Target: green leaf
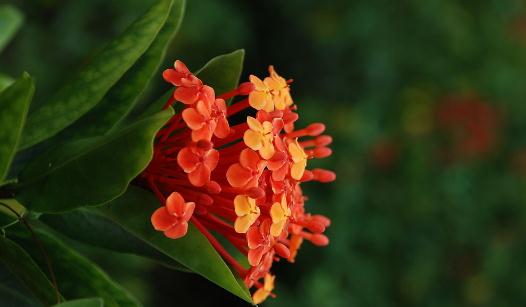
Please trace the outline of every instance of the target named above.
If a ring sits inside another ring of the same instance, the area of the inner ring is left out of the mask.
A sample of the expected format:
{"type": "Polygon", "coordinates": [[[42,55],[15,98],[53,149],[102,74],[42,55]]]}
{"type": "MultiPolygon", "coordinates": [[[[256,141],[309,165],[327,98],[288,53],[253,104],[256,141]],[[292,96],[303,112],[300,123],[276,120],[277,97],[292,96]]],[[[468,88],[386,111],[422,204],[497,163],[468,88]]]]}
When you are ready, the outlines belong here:
{"type": "Polygon", "coordinates": [[[0,53],[3,49],[16,33],[22,24],[23,20],[23,16],[21,12],[13,6],[7,5],[1,5],[0,8],[0,53]]]}
{"type": "Polygon", "coordinates": [[[18,216],[23,216],[26,214],[26,209],[14,199],[0,199],[0,229],[4,229],[9,227],[19,222],[18,216]],[[12,211],[15,211],[18,215],[17,215],[12,211]]]}
{"type": "MultiPolygon", "coordinates": [[[[64,244],[61,240],[44,229],[38,228],[35,232],[37,237],[45,248],[55,274],[60,292],[66,299],[73,299],[91,297],[100,297],[104,299],[105,306],[111,307],[128,306],[140,306],[140,304],[130,293],[115,282],[100,268],[93,262],[64,244]]],[[[46,260],[31,238],[24,232],[19,231],[14,233],[17,242],[23,246],[28,251],[41,267],[46,266],[46,260]]]]}
{"type": "Polygon", "coordinates": [[[48,214],[40,216],[40,220],[62,234],[79,241],[90,245],[124,253],[129,253],[149,258],[161,263],[166,266],[173,269],[189,272],[189,270],[171,258],[162,253],[143,240],[126,230],[109,218],[101,214],[94,210],[83,208],[61,214],[48,214]]]}
{"type": "Polygon", "coordinates": [[[0,285],[0,306],[5,306],[28,307],[34,307],[39,301],[34,302],[27,296],[1,284],[0,285]]]}
{"type": "MultiPolygon", "coordinates": [[[[197,71],[196,76],[202,79],[207,84],[213,87],[217,95],[233,90],[238,86],[239,80],[243,65],[244,55],[244,50],[240,49],[233,52],[215,57],[197,71]]],[[[150,115],[160,111],[173,93],[173,89],[171,89],[163,95],[157,100],[146,107],[134,112],[139,115],[137,117],[150,115]]]]}
{"type": "Polygon", "coordinates": [[[104,307],[104,300],[101,298],[86,298],[84,299],[80,299],[68,301],[60,304],[55,305],[52,307],[104,307]]]}
{"type": "Polygon", "coordinates": [[[251,297],[243,282],[238,281],[227,265],[205,237],[191,224],[187,234],[182,238],[175,240],[168,239],[160,232],[154,230],[150,221],[151,214],[160,206],[159,202],[150,192],[134,187],[130,187],[127,192],[120,197],[112,201],[105,206],[93,209],[111,219],[133,235],[148,243],[157,250],[181,264],[248,302],[252,303],[251,297]]]}
{"type": "Polygon", "coordinates": [[[102,204],[115,198],[124,193],[128,185],[147,165],[152,158],[153,150],[153,141],[156,133],[173,114],[173,110],[170,108],[150,117],[145,118],[121,130],[107,136],[101,137],[77,140],[57,147],[41,155],[29,163],[21,173],[19,179],[19,184],[15,186],[17,193],[16,199],[27,208],[44,213],[62,212],[83,206],[92,206],[102,204]]]}
{"type": "Polygon", "coordinates": [[[17,149],[29,106],[32,99],[35,87],[32,78],[25,72],[21,78],[6,89],[0,93],[0,180],[0,184],[6,178],[8,171],[17,149]]]}
{"type": "MultiPolygon", "coordinates": [[[[149,116],[152,114],[154,114],[163,108],[164,106],[170,98],[173,93],[173,90],[170,90],[163,95],[159,98],[153,103],[148,106],[141,114],[137,116],[139,118],[145,116],[149,116]]],[[[173,105],[174,107],[177,105],[173,105]]]]}
{"type": "Polygon", "coordinates": [[[165,24],[149,48],[141,57],[137,62],[119,81],[106,95],[101,102],[74,124],[64,131],[68,138],[79,137],[95,136],[104,134],[113,129],[127,116],[139,99],[147,87],[151,79],[158,70],[161,63],[165,55],[169,44],[179,29],[182,20],[185,4],[185,0],[175,0],[165,24]]]}
{"type": "Polygon", "coordinates": [[[46,305],[51,305],[57,303],[56,291],[52,284],[46,276],[40,269],[28,253],[17,244],[9,239],[5,237],[0,236],[0,260],[17,279],[40,301],[46,305]]]}
{"type": "Polygon", "coordinates": [[[3,230],[19,222],[17,218],[7,214],[4,213],[6,212],[0,211],[0,229],[3,230]]]}
{"type": "Polygon", "coordinates": [[[221,95],[234,89],[238,86],[243,66],[244,57],[245,53],[243,49],[240,49],[233,52],[215,57],[202,67],[196,74],[204,83],[214,88],[216,95],[221,95]]]}
{"type": "Polygon", "coordinates": [[[21,149],[24,149],[56,134],[71,124],[96,105],[108,91],[139,58],[151,44],[163,25],[170,11],[170,7],[173,1],[169,0],[161,0],[136,21],[119,37],[106,46],[101,52],[92,59],[90,65],[74,76],[67,77],[68,82],[41,107],[30,114],[23,136],[21,149]]]}
{"type": "Polygon", "coordinates": [[[0,73],[0,92],[2,91],[14,82],[14,79],[7,75],[0,73]]]}

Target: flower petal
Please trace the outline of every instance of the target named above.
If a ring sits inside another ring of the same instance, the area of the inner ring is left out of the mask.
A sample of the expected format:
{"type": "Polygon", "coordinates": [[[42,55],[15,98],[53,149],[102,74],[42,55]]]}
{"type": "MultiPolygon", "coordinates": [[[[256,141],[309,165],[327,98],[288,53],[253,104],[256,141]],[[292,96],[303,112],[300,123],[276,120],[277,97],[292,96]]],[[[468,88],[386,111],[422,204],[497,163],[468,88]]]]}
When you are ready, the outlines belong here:
{"type": "Polygon", "coordinates": [[[215,130],[215,123],[211,122],[210,123],[203,125],[203,127],[197,130],[193,130],[192,133],[191,138],[192,136],[192,141],[197,142],[201,140],[210,141],[212,137],[213,133],[214,128],[215,130]]]}
{"type": "Polygon", "coordinates": [[[249,77],[250,82],[254,85],[256,91],[263,91],[268,90],[268,88],[261,79],[260,80],[257,76],[251,75],[249,77]]]}
{"type": "Polygon", "coordinates": [[[182,218],[184,221],[188,221],[192,216],[195,209],[195,203],[193,202],[187,202],[185,205],[185,212],[182,218]]]}
{"type": "Polygon", "coordinates": [[[251,130],[253,130],[257,132],[262,132],[263,130],[263,125],[256,119],[252,117],[248,116],[247,118],[247,122],[248,126],[251,130]]]}
{"type": "Polygon", "coordinates": [[[274,153],[275,153],[275,149],[271,138],[268,137],[263,139],[262,147],[259,151],[260,154],[263,159],[267,160],[273,157],[274,153]]]}
{"type": "Polygon", "coordinates": [[[203,101],[198,101],[196,105],[196,109],[198,113],[202,115],[205,120],[210,118],[211,112],[211,106],[207,103],[203,101]]]}
{"type": "Polygon", "coordinates": [[[264,82],[267,87],[271,90],[279,91],[280,90],[284,87],[285,84],[286,87],[286,82],[284,85],[278,78],[266,77],[263,82],[264,82]]]}
{"type": "Polygon", "coordinates": [[[285,212],[284,212],[282,207],[281,204],[276,202],[271,207],[270,211],[270,215],[272,219],[273,224],[277,223],[281,221],[285,218],[285,212]]]}
{"type": "Polygon", "coordinates": [[[181,84],[180,82],[182,77],[184,77],[185,76],[180,74],[180,73],[173,69],[167,69],[163,71],[163,76],[164,80],[165,80],[176,86],[180,86],[181,84]]]}
{"type": "Polygon", "coordinates": [[[226,175],[228,181],[231,186],[236,187],[242,187],[248,183],[252,176],[251,172],[249,169],[245,168],[238,163],[235,164],[231,165],[228,169],[226,175]]]}
{"type": "Polygon", "coordinates": [[[241,153],[239,159],[241,165],[246,168],[253,171],[259,170],[261,160],[258,154],[254,151],[250,149],[244,149],[241,153]]]}
{"type": "Polygon", "coordinates": [[[248,197],[244,195],[237,195],[234,200],[234,208],[237,216],[244,216],[250,213],[251,208],[251,204],[249,202],[249,197],[248,197]]]}
{"type": "Polygon", "coordinates": [[[182,61],[178,60],[177,59],[174,63],[174,67],[176,71],[181,73],[190,74],[190,71],[187,67],[182,61]]]}
{"type": "Polygon", "coordinates": [[[215,98],[215,93],[213,88],[207,85],[206,85],[201,88],[201,89],[199,97],[200,101],[201,101],[209,108],[210,108],[216,99],[215,98]]]}
{"type": "Polygon", "coordinates": [[[168,229],[173,226],[176,221],[175,217],[169,214],[168,210],[164,206],[159,208],[152,214],[151,218],[151,222],[155,230],[162,231],[164,231],[168,229]]]}
{"type": "Polygon", "coordinates": [[[274,290],[274,286],[275,276],[274,276],[270,274],[266,274],[266,275],[264,278],[264,289],[268,292],[270,293],[271,292],[274,290]]]}
{"type": "Polygon", "coordinates": [[[257,91],[252,91],[249,95],[249,103],[254,109],[259,110],[264,109],[268,103],[269,101],[269,94],[265,92],[259,91],[255,90],[257,91]]]}
{"type": "Polygon", "coordinates": [[[243,138],[245,144],[250,148],[254,150],[258,150],[262,148],[262,145],[263,139],[260,133],[254,131],[249,129],[245,131],[243,138]]]}
{"type": "Polygon", "coordinates": [[[215,169],[218,163],[219,159],[219,153],[217,150],[213,149],[211,149],[205,154],[204,159],[204,164],[212,171],[215,169]]]}
{"type": "Polygon", "coordinates": [[[303,149],[299,144],[297,140],[295,140],[295,142],[290,143],[288,146],[288,150],[294,162],[299,162],[306,159],[307,155],[305,153],[303,149]]]}
{"type": "Polygon", "coordinates": [[[178,152],[177,159],[178,165],[183,169],[185,173],[189,173],[195,170],[196,166],[199,161],[199,157],[194,153],[193,154],[192,150],[187,147],[185,147],[178,152]]]}
{"type": "Polygon", "coordinates": [[[265,301],[270,294],[269,292],[265,291],[265,289],[263,288],[259,288],[253,295],[252,297],[253,301],[254,304],[256,305],[260,304],[265,301]]]}
{"type": "Polygon", "coordinates": [[[174,98],[179,101],[185,104],[192,104],[196,102],[199,96],[199,93],[198,88],[193,86],[189,87],[182,86],[177,88],[174,92],[174,98]]]}
{"type": "Polygon", "coordinates": [[[273,129],[273,125],[271,122],[267,121],[264,121],[262,125],[262,130],[263,134],[267,134],[272,133],[273,129]]]}
{"type": "Polygon", "coordinates": [[[248,259],[249,263],[251,266],[255,266],[259,264],[263,256],[265,249],[265,248],[261,246],[254,249],[250,249],[248,252],[248,259]]]}
{"type": "Polygon", "coordinates": [[[210,181],[210,176],[211,172],[210,168],[202,163],[201,163],[197,165],[196,169],[192,172],[188,174],[188,178],[191,184],[195,186],[199,187],[203,186],[210,181]]]}
{"type": "Polygon", "coordinates": [[[188,228],[188,223],[186,222],[182,222],[164,232],[165,236],[172,239],[177,239],[182,237],[186,235],[188,228]]]}
{"type": "Polygon", "coordinates": [[[176,216],[181,217],[184,215],[185,211],[185,201],[181,194],[177,192],[172,192],[168,198],[166,200],[166,207],[169,213],[176,216]]]}
{"type": "Polygon", "coordinates": [[[282,232],[285,224],[286,223],[286,219],[285,219],[275,223],[274,223],[271,225],[270,232],[274,237],[278,237],[282,232]]]}
{"type": "Polygon", "coordinates": [[[252,219],[250,215],[244,215],[246,216],[241,216],[237,217],[234,224],[234,228],[237,233],[246,233],[254,221],[252,219]]]}
{"type": "Polygon", "coordinates": [[[230,128],[229,124],[227,120],[224,116],[222,116],[217,119],[217,124],[216,128],[214,132],[214,135],[219,138],[226,138],[230,133],[230,128]]]}
{"type": "Polygon", "coordinates": [[[264,244],[264,238],[261,233],[259,227],[255,226],[249,229],[246,236],[247,240],[248,246],[250,249],[254,249],[264,244]]]}
{"type": "Polygon", "coordinates": [[[305,170],[307,162],[308,161],[304,160],[303,161],[296,163],[293,164],[291,168],[291,177],[296,180],[301,180],[305,170]]]}
{"type": "Polygon", "coordinates": [[[182,117],[183,119],[190,129],[195,130],[201,129],[205,124],[205,118],[194,108],[186,108],[182,113],[182,117]]]}

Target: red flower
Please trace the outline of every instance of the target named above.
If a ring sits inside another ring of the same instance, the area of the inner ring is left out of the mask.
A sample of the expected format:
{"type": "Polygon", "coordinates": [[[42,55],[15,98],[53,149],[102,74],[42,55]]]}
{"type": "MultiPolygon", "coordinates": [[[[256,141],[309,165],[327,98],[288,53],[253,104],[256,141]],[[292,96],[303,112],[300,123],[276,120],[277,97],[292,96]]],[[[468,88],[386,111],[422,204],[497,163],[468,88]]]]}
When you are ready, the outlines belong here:
{"type": "Polygon", "coordinates": [[[211,173],[216,167],[218,163],[219,157],[218,151],[212,148],[210,143],[205,141],[201,141],[198,143],[194,143],[180,150],[177,156],[177,161],[179,165],[188,175],[188,179],[190,183],[198,187],[203,186],[209,182],[211,173]]]}
{"type": "Polygon", "coordinates": [[[156,210],[151,217],[152,224],[156,230],[163,231],[166,237],[173,239],[176,239],[182,237],[187,233],[188,225],[188,221],[191,217],[194,211],[195,203],[191,202],[185,202],[182,196],[178,192],[174,192],[166,199],[166,205],[156,210]]]}
{"type": "Polygon", "coordinates": [[[444,150],[450,159],[468,159],[485,155],[492,151],[497,143],[499,123],[499,114],[493,106],[480,100],[476,95],[470,95],[466,96],[453,96],[448,98],[439,104],[437,110],[437,122],[439,130],[445,132],[453,146],[444,150]]]}
{"type": "MultiPolygon", "coordinates": [[[[300,187],[301,182],[314,180],[322,182],[334,181],[335,176],[333,172],[321,169],[307,169],[309,159],[328,157],[333,152],[327,147],[332,141],[331,136],[321,135],[326,127],[318,122],[301,129],[295,129],[294,125],[298,118],[290,93],[289,82],[277,74],[273,68],[269,68],[270,76],[262,80],[253,76],[235,90],[216,97],[214,90],[193,75],[183,63],[176,61],[173,69],[166,70],[163,75],[166,80],[175,86],[174,99],[185,104],[183,110],[172,118],[158,134],[155,143],[153,159],[137,181],[145,187],[151,189],[165,206],[154,212],[151,219],[155,229],[172,238],[178,238],[185,235],[189,219],[203,233],[218,252],[244,280],[248,287],[256,287],[253,300],[259,302],[272,295],[273,278],[269,273],[274,262],[280,258],[294,261],[301,243],[306,240],[320,246],[328,244],[328,238],[323,233],[330,223],[330,219],[317,215],[311,215],[305,212],[303,192],[300,187]],[[244,267],[222,245],[214,236],[222,236],[247,257],[250,267],[244,267]],[[230,127],[229,118],[245,111],[246,121],[230,127]],[[232,105],[227,107],[224,100],[236,96],[244,96],[232,105]],[[255,112],[255,117],[246,116],[255,112]]],[[[166,105],[173,103],[173,98],[166,105]]]]}
{"type": "Polygon", "coordinates": [[[243,187],[255,187],[258,185],[258,181],[266,165],[266,162],[260,158],[258,154],[254,151],[250,149],[244,149],[241,153],[239,157],[239,163],[232,164],[228,169],[226,176],[229,183],[234,187],[240,188],[243,187]]]}
{"type": "Polygon", "coordinates": [[[249,249],[248,254],[248,260],[250,265],[255,266],[259,264],[264,254],[270,250],[274,239],[270,235],[270,230],[271,222],[269,219],[265,219],[259,226],[255,226],[251,227],[247,233],[247,241],[249,249]]]}
{"type": "Polygon", "coordinates": [[[205,87],[201,81],[191,73],[185,65],[180,61],[176,61],[174,65],[174,69],[168,69],[163,72],[163,78],[167,81],[178,87],[174,92],[173,97],[177,100],[185,104],[192,104],[200,100],[209,100],[211,94],[210,90],[213,90],[209,87],[205,87]]]}
{"type": "MultiPolygon", "coordinates": [[[[225,138],[230,132],[230,128],[226,116],[227,109],[224,99],[216,99],[212,88],[205,98],[208,100],[199,100],[195,105],[195,107],[187,108],[182,112],[182,117],[185,122],[192,131],[192,140],[194,141],[205,140],[210,141],[213,135],[220,138],[225,138]]],[[[205,85],[204,88],[211,88],[205,85]]]]}
{"type": "Polygon", "coordinates": [[[174,69],[166,69],[163,73],[163,78],[174,85],[179,87],[185,85],[190,85],[200,83],[200,80],[193,75],[182,61],[177,60],[174,64],[174,69]]]}

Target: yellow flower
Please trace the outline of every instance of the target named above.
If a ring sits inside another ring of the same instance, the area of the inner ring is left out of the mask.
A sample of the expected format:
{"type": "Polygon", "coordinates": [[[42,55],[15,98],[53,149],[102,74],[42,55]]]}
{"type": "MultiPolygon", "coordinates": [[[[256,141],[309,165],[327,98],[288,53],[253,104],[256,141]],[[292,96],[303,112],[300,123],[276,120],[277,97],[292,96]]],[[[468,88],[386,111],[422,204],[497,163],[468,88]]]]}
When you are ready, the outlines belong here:
{"type": "Polygon", "coordinates": [[[246,145],[251,149],[259,152],[262,158],[268,160],[273,156],[275,151],[273,143],[273,126],[271,122],[266,121],[261,123],[256,119],[252,117],[247,117],[247,121],[249,128],[245,131],[243,139],[246,145]]]}
{"type": "Polygon", "coordinates": [[[270,76],[262,80],[252,74],[249,78],[250,82],[254,85],[254,90],[249,95],[249,104],[254,108],[258,110],[263,110],[267,112],[271,112],[275,109],[279,110],[283,110],[287,107],[292,105],[293,103],[290,93],[290,89],[285,79],[277,74],[273,66],[269,66],[269,72],[270,76]]]}
{"type": "Polygon", "coordinates": [[[258,110],[263,110],[267,112],[270,112],[274,110],[274,103],[272,99],[272,94],[270,93],[270,89],[266,83],[254,75],[250,75],[249,80],[254,86],[254,90],[250,92],[249,97],[249,105],[258,110]]]}
{"type": "Polygon", "coordinates": [[[264,278],[264,283],[263,287],[259,288],[253,295],[253,301],[256,305],[261,303],[270,295],[274,288],[274,284],[275,276],[274,276],[270,274],[266,274],[264,278]]]}
{"type": "Polygon", "coordinates": [[[278,75],[273,66],[271,65],[269,68],[270,77],[265,78],[265,82],[268,86],[272,95],[273,100],[275,108],[279,110],[283,110],[287,107],[292,105],[293,102],[290,93],[290,89],[288,85],[286,80],[282,77],[278,75]]]}
{"type": "Polygon", "coordinates": [[[276,202],[271,206],[270,213],[272,220],[272,224],[270,229],[270,233],[275,237],[277,237],[281,234],[286,223],[288,219],[291,215],[291,211],[287,203],[285,195],[283,193],[282,197],[281,202],[276,202]]]}
{"type": "Polygon", "coordinates": [[[235,221],[234,226],[235,231],[239,233],[246,233],[252,224],[256,221],[260,214],[260,209],[256,204],[256,200],[244,195],[237,195],[234,200],[234,204],[236,215],[238,216],[235,221]]]}
{"type": "Polygon", "coordinates": [[[297,180],[301,179],[304,173],[306,167],[307,161],[307,155],[301,146],[296,139],[294,142],[289,143],[288,148],[289,153],[292,158],[293,164],[291,168],[291,177],[297,180]]]}

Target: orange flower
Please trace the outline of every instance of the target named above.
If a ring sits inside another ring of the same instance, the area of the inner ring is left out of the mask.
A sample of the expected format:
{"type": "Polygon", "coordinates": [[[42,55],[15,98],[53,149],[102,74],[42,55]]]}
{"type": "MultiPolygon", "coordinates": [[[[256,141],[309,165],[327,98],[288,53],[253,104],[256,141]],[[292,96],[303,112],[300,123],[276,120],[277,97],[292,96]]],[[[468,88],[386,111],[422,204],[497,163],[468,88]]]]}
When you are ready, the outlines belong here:
{"type": "MultiPolygon", "coordinates": [[[[207,96],[207,100],[201,100],[196,103],[195,107],[187,108],[182,112],[182,117],[185,122],[192,131],[192,140],[194,141],[205,140],[210,141],[213,135],[220,138],[225,138],[230,133],[230,128],[227,120],[226,119],[226,113],[227,109],[224,99],[215,99],[213,88],[207,96]]],[[[205,88],[209,88],[208,86],[204,86],[205,88]]]]}
{"type": "Polygon", "coordinates": [[[257,77],[253,75],[250,76],[250,81],[254,86],[254,90],[249,95],[249,102],[252,107],[258,110],[263,110],[267,112],[271,112],[275,109],[279,110],[283,110],[287,107],[291,106],[293,103],[290,93],[290,89],[286,80],[276,73],[273,66],[269,66],[269,70],[270,76],[264,79],[263,81],[257,77]]]}
{"type": "Polygon", "coordinates": [[[259,264],[264,254],[270,250],[273,242],[273,240],[269,235],[271,224],[270,220],[267,219],[262,222],[260,226],[254,226],[249,229],[247,233],[247,241],[249,249],[248,254],[248,260],[250,265],[255,266],[259,264]]]}
{"type": "Polygon", "coordinates": [[[247,122],[249,129],[245,131],[244,136],[244,141],[247,146],[252,149],[259,152],[262,158],[267,160],[271,158],[274,154],[273,135],[273,126],[271,122],[266,121],[261,123],[256,119],[252,117],[247,117],[247,122]]]}
{"type": "Polygon", "coordinates": [[[172,239],[176,239],[184,236],[187,232],[188,226],[188,222],[194,211],[195,203],[191,202],[185,202],[182,196],[178,192],[174,192],[166,199],[166,205],[156,210],[151,217],[152,224],[156,230],[164,232],[165,236],[172,239]]]}
{"type": "Polygon", "coordinates": [[[234,229],[239,233],[246,233],[251,225],[255,222],[260,215],[260,209],[256,204],[256,200],[244,195],[237,195],[234,200],[234,206],[237,217],[234,224],[234,229]]]}
{"type": "Polygon", "coordinates": [[[274,236],[277,237],[281,234],[286,223],[291,214],[291,210],[288,205],[284,193],[281,198],[281,202],[275,202],[272,206],[270,210],[270,214],[272,219],[272,225],[270,229],[270,233],[274,236]]]}
{"type": "Polygon", "coordinates": [[[270,112],[274,110],[274,104],[272,95],[270,89],[266,83],[257,77],[252,74],[249,78],[251,83],[254,85],[254,90],[249,95],[249,102],[252,107],[258,110],[263,110],[267,112],[270,112]]]}
{"type": "Polygon", "coordinates": [[[266,78],[266,82],[268,85],[272,94],[275,108],[278,110],[283,110],[287,107],[291,106],[293,103],[290,93],[290,89],[285,79],[278,75],[271,64],[269,67],[270,78],[266,78]]]}
{"type": "Polygon", "coordinates": [[[189,85],[194,85],[201,84],[200,80],[195,77],[189,70],[183,62],[176,60],[174,63],[174,69],[166,69],[163,73],[163,78],[174,85],[179,87],[184,84],[189,85]]]}
{"type": "Polygon", "coordinates": [[[241,153],[239,157],[239,163],[232,164],[228,169],[226,175],[228,182],[234,187],[253,187],[257,186],[258,181],[266,165],[265,161],[261,160],[258,154],[254,151],[250,149],[244,149],[241,153]]]}
{"type": "Polygon", "coordinates": [[[205,141],[201,141],[198,143],[193,143],[180,150],[177,156],[177,161],[180,167],[188,174],[188,178],[191,183],[196,186],[203,186],[209,182],[211,173],[216,167],[219,159],[219,155],[218,151],[212,148],[210,143],[205,141]]]}
{"type": "Polygon", "coordinates": [[[264,283],[263,287],[259,288],[253,295],[253,300],[256,305],[261,303],[270,295],[274,288],[274,286],[275,276],[271,275],[272,274],[267,274],[264,279],[264,283]]]}
{"type": "Polygon", "coordinates": [[[300,145],[297,140],[293,140],[295,141],[289,143],[288,148],[289,154],[291,155],[293,163],[291,169],[291,177],[297,180],[301,179],[304,173],[307,163],[307,157],[308,157],[303,149],[300,145]]]}
{"type": "Polygon", "coordinates": [[[175,100],[180,101],[185,104],[193,104],[200,100],[206,100],[210,99],[210,87],[204,87],[202,82],[190,72],[186,66],[181,61],[177,61],[173,64],[175,69],[168,69],[163,72],[163,78],[167,81],[178,87],[174,92],[173,96],[175,100]]]}

